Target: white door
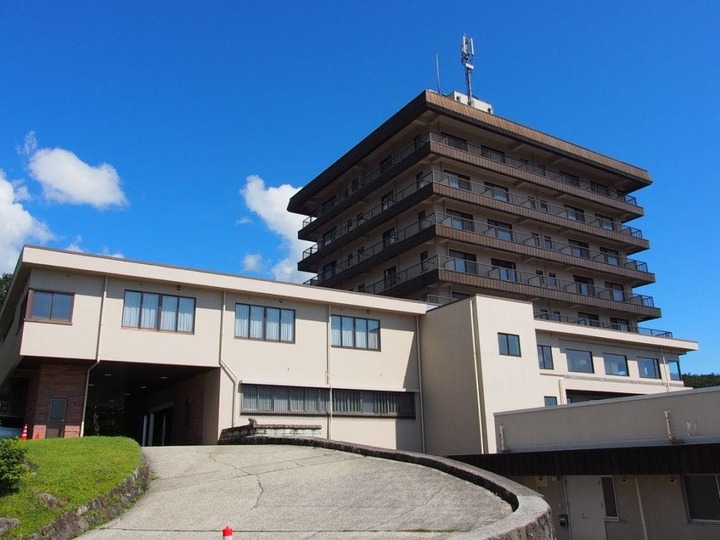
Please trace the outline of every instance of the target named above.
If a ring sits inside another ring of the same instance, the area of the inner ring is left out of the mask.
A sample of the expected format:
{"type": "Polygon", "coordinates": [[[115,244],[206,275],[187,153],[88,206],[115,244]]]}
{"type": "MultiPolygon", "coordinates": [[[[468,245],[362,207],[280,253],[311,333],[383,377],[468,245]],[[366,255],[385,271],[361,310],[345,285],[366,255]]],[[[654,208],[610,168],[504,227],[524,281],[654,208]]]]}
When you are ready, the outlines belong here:
{"type": "Polygon", "coordinates": [[[607,540],[605,526],[605,511],[603,501],[603,495],[600,476],[565,476],[568,505],[569,525],[572,540],[607,540]]]}

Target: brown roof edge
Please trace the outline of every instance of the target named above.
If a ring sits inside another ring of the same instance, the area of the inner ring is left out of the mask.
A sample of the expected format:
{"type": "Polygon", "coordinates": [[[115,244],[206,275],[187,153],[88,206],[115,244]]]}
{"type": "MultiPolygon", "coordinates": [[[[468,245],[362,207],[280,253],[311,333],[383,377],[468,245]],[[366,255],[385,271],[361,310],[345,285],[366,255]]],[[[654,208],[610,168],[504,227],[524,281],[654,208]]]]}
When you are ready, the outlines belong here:
{"type": "Polygon", "coordinates": [[[571,158],[611,172],[625,176],[637,181],[644,185],[648,185],[652,182],[649,174],[646,170],[588,149],[504,118],[478,110],[434,92],[426,91],[429,109],[458,119],[465,122],[528,144],[550,150],[567,156],[571,158]]]}
{"type": "Polygon", "coordinates": [[[349,169],[368,154],[376,149],[401,129],[410,123],[428,109],[426,95],[428,91],[423,91],[346,153],[306,185],[289,200],[288,211],[298,213],[304,213],[301,208],[306,201],[325,187],[332,181],[349,169]]]}

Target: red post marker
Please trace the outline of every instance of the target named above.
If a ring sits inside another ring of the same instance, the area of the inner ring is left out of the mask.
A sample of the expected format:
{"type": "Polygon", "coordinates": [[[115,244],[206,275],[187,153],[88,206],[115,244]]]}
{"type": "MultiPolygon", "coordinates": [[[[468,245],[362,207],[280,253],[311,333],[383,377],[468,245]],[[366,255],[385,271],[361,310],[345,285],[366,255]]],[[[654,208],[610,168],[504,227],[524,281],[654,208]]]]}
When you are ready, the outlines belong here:
{"type": "Polygon", "coordinates": [[[40,437],[40,433],[39,432],[35,432],[34,437],[32,437],[36,440],[38,440],[42,437],[40,437]]]}
{"type": "Polygon", "coordinates": [[[231,527],[227,526],[223,529],[222,533],[223,535],[223,540],[233,540],[233,530],[231,527]]]}
{"type": "Polygon", "coordinates": [[[26,423],[23,427],[22,433],[20,439],[20,440],[25,441],[27,440],[28,430],[27,425],[26,423]]]}

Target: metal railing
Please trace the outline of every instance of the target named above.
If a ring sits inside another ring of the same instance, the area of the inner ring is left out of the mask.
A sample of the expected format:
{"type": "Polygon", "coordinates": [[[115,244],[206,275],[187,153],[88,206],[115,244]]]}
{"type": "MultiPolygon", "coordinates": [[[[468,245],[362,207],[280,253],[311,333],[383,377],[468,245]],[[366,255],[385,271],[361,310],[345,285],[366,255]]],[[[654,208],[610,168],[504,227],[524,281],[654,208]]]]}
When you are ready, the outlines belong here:
{"type": "Polygon", "coordinates": [[[628,194],[624,194],[600,184],[539,165],[529,163],[525,160],[515,158],[480,145],[473,145],[462,139],[432,132],[427,132],[420,135],[411,143],[386,159],[381,164],[353,180],[344,193],[336,195],[333,202],[322,206],[303,221],[303,228],[308,225],[340,202],[350,197],[354,192],[370,183],[391,167],[398,163],[429,141],[435,142],[498,162],[519,170],[523,170],[535,175],[550,179],[613,199],[622,201],[634,206],[638,206],[636,198],[628,194]]]}
{"type": "Polygon", "coordinates": [[[585,326],[590,326],[599,328],[619,331],[639,334],[648,336],[672,338],[673,334],[669,331],[640,327],[632,324],[616,323],[610,323],[584,318],[575,318],[558,315],[544,314],[536,314],[534,318],[537,320],[546,320],[570,324],[585,326]]]}
{"type": "MultiPolygon", "coordinates": [[[[533,209],[551,215],[577,222],[581,222],[599,229],[617,232],[637,238],[642,238],[642,231],[625,225],[620,225],[602,218],[587,216],[575,209],[562,207],[530,197],[523,196],[496,186],[488,186],[483,183],[440,172],[432,171],[417,179],[402,188],[389,199],[384,201],[367,211],[360,214],[349,223],[338,228],[321,241],[303,251],[303,259],[338,240],[363,223],[389,210],[396,204],[414,193],[431,182],[474,193],[491,199],[498,200],[520,207],[533,209]]],[[[625,266],[629,261],[629,267],[647,273],[647,265],[639,261],[619,258],[617,266],[625,266]]],[[[607,259],[608,264],[612,264],[612,254],[600,252],[593,252],[593,260],[607,259]]]]}
{"type": "Polygon", "coordinates": [[[429,258],[415,265],[379,280],[364,288],[365,292],[379,294],[388,289],[432,270],[441,269],[492,279],[508,283],[514,283],[596,298],[645,307],[654,308],[654,302],[653,297],[596,286],[592,284],[575,282],[553,277],[528,273],[505,267],[484,264],[469,260],[437,255],[429,258]]]}
{"type": "MultiPolygon", "coordinates": [[[[599,252],[586,248],[545,239],[531,234],[515,232],[511,229],[495,226],[482,222],[465,219],[457,216],[443,213],[434,213],[398,231],[393,231],[380,241],[370,246],[358,250],[358,252],[305,282],[309,285],[318,285],[391,247],[399,242],[410,238],[421,231],[436,224],[459,230],[514,243],[518,245],[530,245],[546,250],[584,259],[620,267],[629,268],[642,272],[647,272],[647,264],[643,262],[622,258],[616,255],[599,252]]],[[[310,248],[306,252],[316,248],[317,244],[310,248]]]]}
{"type": "Polygon", "coordinates": [[[638,206],[636,198],[630,195],[621,193],[604,185],[540,165],[532,164],[525,160],[515,158],[481,145],[473,145],[462,139],[443,134],[430,133],[430,140],[457,149],[507,165],[512,168],[526,171],[532,174],[553,180],[614,199],[623,201],[634,206],[638,206]]]}

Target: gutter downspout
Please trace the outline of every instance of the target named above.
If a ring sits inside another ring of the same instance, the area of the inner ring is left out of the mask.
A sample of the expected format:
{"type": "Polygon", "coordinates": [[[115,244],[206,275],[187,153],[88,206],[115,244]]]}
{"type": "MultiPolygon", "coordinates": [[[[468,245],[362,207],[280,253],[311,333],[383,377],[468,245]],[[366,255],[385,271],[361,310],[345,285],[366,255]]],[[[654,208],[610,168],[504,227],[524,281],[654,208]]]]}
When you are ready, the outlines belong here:
{"type": "Polygon", "coordinates": [[[238,381],[237,377],[227,364],[223,360],[223,348],[224,326],[224,320],[226,301],[226,291],[223,291],[219,337],[218,358],[219,366],[227,375],[231,381],[233,386],[232,395],[231,427],[235,427],[236,423],[236,418],[235,414],[236,408],[236,395],[238,392],[238,381]]]}
{"type": "Polygon", "coordinates": [[[100,309],[96,341],[94,364],[87,369],[83,407],[82,409],[83,415],[80,429],[81,437],[85,436],[85,418],[88,399],[89,382],[91,373],[91,371],[99,365],[99,351],[104,312],[104,306],[107,294],[108,278],[106,275],[104,281],[103,296],[102,294],[100,309]]]}
{"type": "Polygon", "coordinates": [[[484,396],[482,380],[482,374],[479,368],[480,359],[476,343],[477,332],[476,331],[476,301],[473,299],[470,303],[471,337],[472,337],[472,356],[475,379],[476,391],[477,409],[479,417],[478,422],[478,426],[480,430],[480,453],[484,454],[488,452],[487,429],[484,407],[484,396]]]}
{"type": "Polygon", "coordinates": [[[327,312],[326,335],[326,384],[328,384],[329,390],[328,416],[327,427],[327,439],[331,440],[331,434],[333,414],[333,391],[331,381],[331,369],[330,360],[332,323],[331,314],[331,307],[328,303],[327,312]]]}
{"type": "Polygon", "coordinates": [[[423,386],[422,377],[421,347],[420,342],[420,332],[419,317],[415,316],[416,330],[416,356],[418,372],[419,394],[419,408],[420,418],[421,440],[421,445],[422,453],[426,453],[425,427],[424,426],[423,386]]]}

